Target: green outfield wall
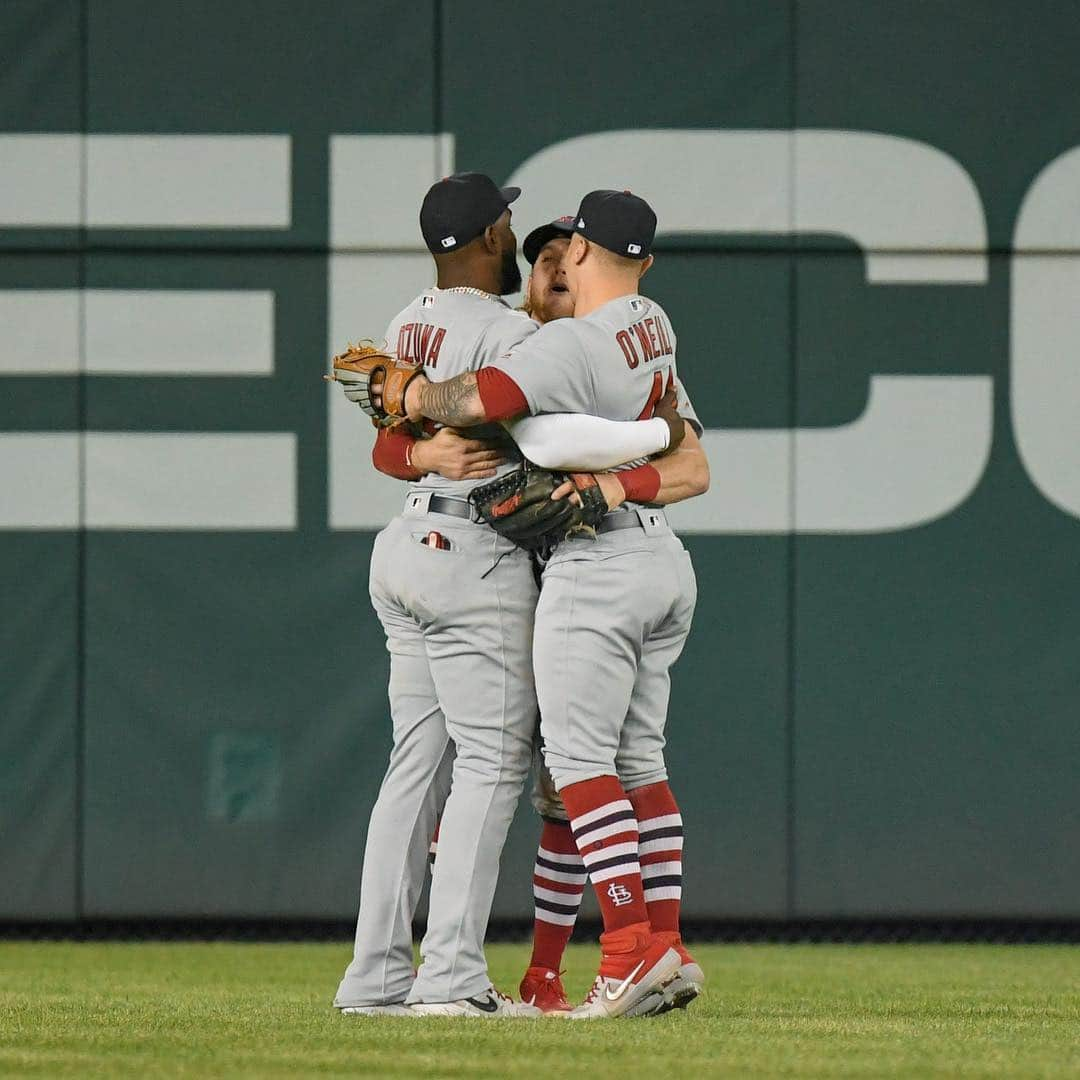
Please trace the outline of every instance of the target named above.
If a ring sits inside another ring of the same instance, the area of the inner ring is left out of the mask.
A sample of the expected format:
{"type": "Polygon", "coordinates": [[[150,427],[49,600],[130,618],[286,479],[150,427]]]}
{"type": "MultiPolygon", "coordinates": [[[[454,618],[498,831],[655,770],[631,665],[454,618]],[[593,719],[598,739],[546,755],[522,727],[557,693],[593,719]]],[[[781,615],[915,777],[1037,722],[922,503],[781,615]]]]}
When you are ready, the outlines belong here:
{"type": "MultiPolygon", "coordinates": [[[[698,570],[696,629],[675,673],[668,755],[686,821],[685,910],[694,917],[1080,917],[1080,31],[1076,2],[991,0],[544,4],[250,0],[4,0],[0,27],[0,918],[155,917],[352,917],[367,819],[389,747],[382,634],[365,595],[370,544],[403,492],[368,466],[370,427],[319,379],[330,347],[373,334],[432,277],[415,218],[426,186],[454,169],[480,169],[526,190],[514,211],[519,238],[594,187],[633,187],[657,206],[661,236],[646,290],[667,306],[679,335],[680,370],[703,419],[714,480],[710,494],[675,511],[698,570]]],[[[524,799],[504,859],[496,916],[529,915],[536,818],[524,799]]]]}

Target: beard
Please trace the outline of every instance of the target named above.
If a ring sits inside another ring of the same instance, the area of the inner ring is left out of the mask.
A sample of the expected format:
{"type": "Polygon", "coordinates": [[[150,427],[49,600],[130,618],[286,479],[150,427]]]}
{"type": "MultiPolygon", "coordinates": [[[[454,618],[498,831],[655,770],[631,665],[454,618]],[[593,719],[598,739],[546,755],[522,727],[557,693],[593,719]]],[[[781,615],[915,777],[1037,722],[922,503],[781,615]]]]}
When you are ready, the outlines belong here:
{"type": "Polygon", "coordinates": [[[504,296],[516,293],[520,290],[522,283],[521,274],[516,259],[516,251],[508,250],[504,252],[502,264],[500,268],[500,280],[499,295],[504,296]]]}

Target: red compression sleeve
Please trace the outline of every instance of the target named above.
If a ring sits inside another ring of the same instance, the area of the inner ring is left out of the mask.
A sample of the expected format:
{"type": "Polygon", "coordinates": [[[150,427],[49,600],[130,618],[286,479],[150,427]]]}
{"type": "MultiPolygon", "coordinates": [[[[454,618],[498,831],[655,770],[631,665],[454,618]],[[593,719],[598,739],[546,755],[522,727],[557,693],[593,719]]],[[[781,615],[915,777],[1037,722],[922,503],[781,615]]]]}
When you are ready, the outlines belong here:
{"type": "Polygon", "coordinates": [[[625,492],[627,501],[642,503],[652,502],[658,494],[661,484],[661,477],[657,469],[653,465],[646,464],[627,470],[615,473],[625,492]]]}
{"type": "Polygon", "coordinates": [[[403,429],[395,428],[379,428],[372,454],[372,461],[377,470],[387,475],[403,480],[411,481],[420,479],[422,474],[411,465],[411,454],[416,438],[403,429]]]}
{"type": "Polygon", "coordinates": [[[528,402],[516,382],[504,372],[495,368],[483,367],[476,372],[477,387],[485,412],[485,419],[489,421],[507,420],[529,412],[528,402]]]}

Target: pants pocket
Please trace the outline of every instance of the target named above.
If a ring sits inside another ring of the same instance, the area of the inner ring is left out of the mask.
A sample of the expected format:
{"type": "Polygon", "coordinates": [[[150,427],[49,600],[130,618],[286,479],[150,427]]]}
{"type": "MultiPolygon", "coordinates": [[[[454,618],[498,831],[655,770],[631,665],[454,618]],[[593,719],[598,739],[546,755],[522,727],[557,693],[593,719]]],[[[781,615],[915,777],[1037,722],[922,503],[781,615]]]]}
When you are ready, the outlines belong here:
{"type": "Polygon", "coordinates": [[[460,550],[459,545],[444,533],[434,530],[412,531],[411,536],[414,542],[433,551],[455,552],[460,550]]]}

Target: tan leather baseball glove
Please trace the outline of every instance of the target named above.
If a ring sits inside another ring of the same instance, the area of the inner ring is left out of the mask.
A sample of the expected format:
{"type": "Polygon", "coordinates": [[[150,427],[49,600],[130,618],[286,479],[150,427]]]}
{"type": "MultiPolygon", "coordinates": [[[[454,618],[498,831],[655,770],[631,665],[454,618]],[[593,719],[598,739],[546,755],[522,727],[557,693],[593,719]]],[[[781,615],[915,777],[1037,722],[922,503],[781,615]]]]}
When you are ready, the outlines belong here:
{"type": "Polygon", "coordinates": [[[333,357],[332,374],[326,378],[340,383],[348,399],[356,403],[382,426],[390,426],[400,423],[405,416],[405,392],[412,380],[423,372],[420,366],[400,361],[383,348],[379,348],[371,341],[362,341],[356,344],[350,344],[344,352],[333,357]]]}

